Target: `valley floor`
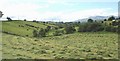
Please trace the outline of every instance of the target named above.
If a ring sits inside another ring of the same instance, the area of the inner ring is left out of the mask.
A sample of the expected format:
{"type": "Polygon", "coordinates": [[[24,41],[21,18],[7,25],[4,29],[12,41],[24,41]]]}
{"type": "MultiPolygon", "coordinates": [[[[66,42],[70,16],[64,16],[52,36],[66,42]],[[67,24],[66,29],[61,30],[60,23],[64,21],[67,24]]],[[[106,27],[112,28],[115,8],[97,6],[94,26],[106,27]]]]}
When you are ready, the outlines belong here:
{"type": "Polygon", "coordinates": [[[97,59],[118,59],[118,35],[114,33],[75,33],[73,34],[66,34],[68,35],[46,37],[37,39],[38,38],[32,38],[16,36],[12,35],[4,34],[2,36],[2,51],[3,59],[21,59],[19,58],[28,59],[57,59],[61,58],[66,59],[97,59]]]}

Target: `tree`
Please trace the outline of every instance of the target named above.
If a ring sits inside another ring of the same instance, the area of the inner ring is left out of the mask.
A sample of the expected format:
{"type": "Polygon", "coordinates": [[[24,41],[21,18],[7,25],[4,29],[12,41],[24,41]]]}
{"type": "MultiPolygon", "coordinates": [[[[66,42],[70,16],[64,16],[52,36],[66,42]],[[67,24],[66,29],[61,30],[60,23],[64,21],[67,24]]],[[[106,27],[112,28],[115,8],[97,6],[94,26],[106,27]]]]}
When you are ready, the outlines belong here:
{"type": "Polygon", "coordinates": [[[107,19],[104,19],[104,21],[107,21],[107,19]]]}
{"type": "Polygon", "coordinates": [[[101,23],[104,23],[104,21],[101,21],[101,23]]]}
{"type": "Polygon", "coordinates": [[[12,21],[13,20],[9,17],[7,17],[8,21],[12,21]]]}
{"type": "Polygon", "coordinates": [[[94,21],[92,19],[88,19],[88,23],[92,23],[94,21]]]}
{"type": "Polygon", "coordinates": [[[2,11],[1,10],[0,13],[0,19],[3,15],[2,11]]]}
{"type": "Polygon", "coordinates": [[[38,37],[45,37],[46,35],[45,29],[41,28],[38,34],[38,37]]]}
{"type": "Polygon", "coordinates": [[[24,21],[27,21],[25,18],[24,21]]]}
{"type": "Polygon", "coordinates": [[[66,26],[65,27],[66,34],[69,34],[74,32],[75,31],[76,31],[74,27],[69,25],[68,27],[68,25],[66,26]]]}
{"type": "Polygon", "coordinates": [[[33,37],[38,37],[38,33],[37,30],[33,30],[33,37]]]}
{"type": "Polygon", "coordinates": [[[36,20],[33,20],[33,22],[36,22],[36,20]]]}
{"type": "Polygon", "coordinates": [[[116,17],[112,16],[108,18],[108,22],[109,21],[115,20],[115,18],[116,17]]]}

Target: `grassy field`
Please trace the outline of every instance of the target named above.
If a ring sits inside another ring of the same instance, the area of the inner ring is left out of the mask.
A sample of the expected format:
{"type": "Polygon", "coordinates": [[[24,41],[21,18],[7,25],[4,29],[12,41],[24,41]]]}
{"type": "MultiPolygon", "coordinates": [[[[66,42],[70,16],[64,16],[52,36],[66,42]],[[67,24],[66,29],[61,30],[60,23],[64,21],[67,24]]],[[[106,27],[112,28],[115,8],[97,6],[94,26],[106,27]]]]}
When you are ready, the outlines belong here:
{"type": "Polygon", "coordinates": [[[101,33],[96,32],[98,33],[78,33],[70,34],[59,36],[54,36],[41,38],[37,39],[35,38],[23,37],[11,35],[5,34],[2,35],[3,52],[3,60],[4,58],[9,59],[21,59],[19,58],[28,59],[36,59],[34,58],[41,59],[61,59],[59,58],[66,59],[118,59],[118,35],[114,33],[108,33],[99,32],[101,33]]]}
{"type": "Polygon", "coordinates": [[[36,22],[32,22],[32,21],[20,21],[20,20],[16,20],[16,21],[4,21],[4,22],[2,22],[2,31],[9,32],[10,33],[16,34],[21,36],[25,36],[28,35],[29,37],[32,37],[33,35],[32,33],[34,29],[36,29],[39,30],[40,28],[46,28],[47,26],[54,26],[49,24],[37,23],[36,22]],[[28,25],[31,25],[35,27],[28,26],[28,25]],[[36,27],[36,28],[35,28],[36,27]],[[38,28],[38,29],[37,28],[38,28]]]}
{"type": "MultiPolygon", "coordinates": [[[[1,40],[2,38],[2,49],[0,49],[2,52],[3,59],[118,59],[118,37],[117,33],[107,32],[79,32],[78,34],[77,30],[75,33],[71,34],[63,34],[60,36],[53,36],[53,34],[56,30],[54,29],[49,30],[49,32],[47,32],[47,36],[46,37],[38,38],[33,37],[33,33],[32,35],[33,30],[35,30],[39,31],[41,27],[42,28],[46,28],[47,26],[56,27],[57,27],[56,25],[41,23],[34,22],[28,21],[6,21],[2,22],[2,28],[3,34],[2,32],[2,37],[0,37],[1,40]],[[16,35],[11,35],[14,34],[16,35]],[[27,37],[25,36],[28,35],[27,37]],[[6,32],[8,33],[5,33],[6,32]],[[17,36],[18,35],[20,36],[17,36]]],[[[58,30],[64,30],[64,28],[59,28],[58,30]]],[[[75,29],[78,29],[78,27],[75,27],[75,29]]]]}

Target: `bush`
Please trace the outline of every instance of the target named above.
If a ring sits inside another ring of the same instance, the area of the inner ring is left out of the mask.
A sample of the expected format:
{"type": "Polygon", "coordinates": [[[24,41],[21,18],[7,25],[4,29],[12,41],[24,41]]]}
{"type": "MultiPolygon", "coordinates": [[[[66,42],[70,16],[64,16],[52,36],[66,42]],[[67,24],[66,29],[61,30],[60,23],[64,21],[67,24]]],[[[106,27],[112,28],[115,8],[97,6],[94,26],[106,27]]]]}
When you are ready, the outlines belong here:
{"type": "Polygon", "coordinates": [[[68,27],[68,25],[66,26],[65,27],[66,34],[74,33],[76,31],[74,27],[69,25],[68,27]]]}
{"type": "Polygon", "coordinates": [[[52,34],[55,36],[59,36],[63,34],[65,32],[62,30],[56,30],[55,33],[52,34]]]}
{"type": "Polygon", "coordinates": [[[105,31],[112,32],[117,32],[118,30],[118,28],[116,27],[110,26],[106,26],[105,29],[105,31]]]}
{"type": "Polygon", "coordinates": [[[86,27],[85,25],[80,25],[78,29],[78,32],[86,32],[85,26],[86,27]]]}
{"type": "Polygon", "coordinates": [[[37,30],[33,30],[33,37],[45,37],[46,36],[46,32],[45,29],[41,28],[39,31],[39,33],[37,30]]]}
{"type": "Polygon", "coordinates": [[[47,33],[51,28],[51,26],[47,26],[45,30],[47,33]]]}
{"type": "Polygon", "coordinates": [[[38,34],[38,37],[45,37],[46,35],[45,29],[41,28],[38,34]]]}
{"type": "Polygon", "coordinates": [[[104,26],[100,23],[95,22],[93,23],[86,23],[79,26],[78,32],[90,32],[103,31],[104,30],[104,26]]]}
{"type": "Polygon", "coordinates": [[[118,24],[118,22],[114,21],[112,23],[113,26],[117,26],[118,24]]]}
{"type": "Polygon", "coordinates": [[[38,33],[37,30],[33,30],[33,37],[38,37],[38,33]]]}

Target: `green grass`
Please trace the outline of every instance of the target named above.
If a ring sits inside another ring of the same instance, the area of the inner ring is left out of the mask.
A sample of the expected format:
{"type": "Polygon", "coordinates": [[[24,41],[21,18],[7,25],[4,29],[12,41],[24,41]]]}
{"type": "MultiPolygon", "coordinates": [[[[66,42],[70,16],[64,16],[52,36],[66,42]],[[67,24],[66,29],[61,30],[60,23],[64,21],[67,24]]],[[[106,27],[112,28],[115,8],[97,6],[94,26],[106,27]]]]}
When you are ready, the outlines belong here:
{"type": "Polygon", "coordinates": [[[101,59],[118,59],[118,35],[114,33],[104,33],[101,32],[97,33],[78,33],[70,34],[59,36],[52,37],[54,36],[49,37],[39,38],[40,39],[24,37],[16,36],[5,34],[4,33],[2,37],[3,47],[3,58],[12,59],[12,58],[17,59],[17,58],[30,59],[36,59],[34,58],[41,59],[57,59],[61,58],[66,59],[86,59],[86,58],[90,59],[94,58],[101,59]]]}
{"type": "MultiPolygon", "coordinates": [[[[2,24],[2,31],[4,31],[19,35],[21,36],[18,36],[2,33],[3,34],[1,38],[0,39],[2,39],[2,48],[3,50],[0,49],[2,52],[3,59],[21,59],[19,58],[28,59],[36,59],[34,58],[41,59],[76,59],[95,59],[93,58],[100,59],[118,59],[118,37],[117,33],[105,32],[79,32],[81,33],[76,32],[72,34],[66,34],[59,36],[53,36],[53,34],[56,30],[55,29],[51,29],[48,33],[47,31],[47,37],[39,38],[35,38],[31,37],[33,36],[32,32],[35,28],[37,30],[36,28],[25,25],[25,24],[29,24],[35,26],[35,27],[39,27],[38,32],[40,28],[46,28],[48,26],[57,27],[57,26],[50,24],[39,23],[27,21],[3,21],[2,24]],[[24,27],[19,27],[19,25],[22,26],[24,27]],[[25,37],[27,35],[30,37],[25,37]],[[27,30],[28,29],[30,30],[27,30]]],[[[65,30],[64,29],[64,28],[60,29],[57,30],[65,30]]],[[[78,28],[79,27],[75,27],[76,31],[78,28]]],[[[0,25],[1,27],[1,23],[0,25]]]]}
{"type": "Polygon", "coordinates": [[[40,28],[46,28],[46,25],[44,25],[40,23],[33,22],[27,21],[9,21],[5,22],[6,21],[2,22],[2,31],[10,32],[11,33],[23,36],[29,35],[27,36],[32,37],[34,35],[32,33],[34,29],[37,29],[35,28],[24,25],[26,24],[30,24],[36,27],[39,27],[38,31],[40,28]],[[19,27],[19,25],[23,26],[25,27],[19,27]],[[28,30],[27,31],[27,29],[28,29],[28,30]]]}

